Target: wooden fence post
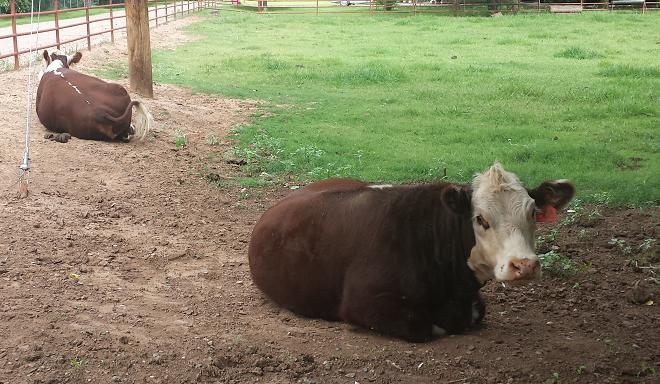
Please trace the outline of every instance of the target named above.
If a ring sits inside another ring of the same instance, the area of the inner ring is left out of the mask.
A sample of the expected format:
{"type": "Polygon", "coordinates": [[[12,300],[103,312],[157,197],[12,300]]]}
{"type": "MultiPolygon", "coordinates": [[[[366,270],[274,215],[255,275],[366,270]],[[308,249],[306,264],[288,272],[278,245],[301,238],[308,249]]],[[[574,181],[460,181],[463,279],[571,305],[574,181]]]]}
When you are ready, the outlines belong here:
{"type": "Polygon", "coordinates": [[[17,33],[16,22],[16,15],[15,0],[10,0],[10,13],[12,17],[11,21],[12,23],[12,27],[14,55],[14,70],[18,70],[20,66],[19,60],[18,49],[17,33]]]}
{"type": "Polygon", "coordinates": [[[109,13],[110,21],[110,26],[111,42],[114,43],[114,26],[113,7],[113,0],[109,0],[110,9],[109,13]]]}
{"type": "Polygon", "coordinates": [[[126,0],[125,4],[126,16],[127,36],[129,59],[129,77],[131,89],[145,97],[153,98],[152,66],[151,57],[150,37],[148,5],[146,0],[126,0]]]}
{"type": "Polygon", "coordinates": [[[90,0],[85,0],[85,14],[86,20],[87,38],[88,50],[91,51],[91,38],[90,33],[91,35],[90,26],[90,0]]]}
{"type": "Polygon", "coordinates": [[[54,12],[55,33],[56,37],[56,44],[58,51],[61,47],[60,44],[60,40],[59,19],[59,2],[58,0],[54,0],[53,4],[54,12]]]}
{"type": "MultiPolygon", "coordinates": [[[[158,0],[156,0],[155,11],[154,10],[155,14],[155,25],[157,28],[158,24],[158,0]]],[[[148,7],[148,4],[147,5],[148,7]]]]}

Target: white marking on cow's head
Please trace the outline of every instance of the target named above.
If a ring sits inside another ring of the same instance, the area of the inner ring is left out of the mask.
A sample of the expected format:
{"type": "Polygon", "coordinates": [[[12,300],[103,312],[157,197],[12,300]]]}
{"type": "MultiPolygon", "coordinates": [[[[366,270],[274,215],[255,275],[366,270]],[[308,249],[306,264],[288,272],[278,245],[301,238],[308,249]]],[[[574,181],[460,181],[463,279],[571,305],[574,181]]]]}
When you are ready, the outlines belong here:
{"type": "Polygon", "coordinates": [[[45,73],[52,72],[56,74],[61,76],[61,72],[57,72],[57,70],[63,67],[63,64],[58,60],[50,62],[46,68],[41,70],[38,76],[38,81],[41,81],[41,79],[45,73]]]}
{"type": "Polygon", "coordinates": [[[476,175],[472,183],[472,193],[471,198],[473,225],[476,243],[471,251],[468,264],[482,282],[493,278],[499,281],[528,280],[540,277],[540,269],[539,260],[534,249],[537,210],[550,206],[554,209],[563,207],[574,195],[574,187],[565,180],[545,182],[536,189],[528,191],[513,173],[505,171],[498,162],[484,173],[476,175]]]}
{"type": "Polygon", "coordinates": [[[390,184],[381,184],[379,185],[370,185],[367,187],[373,189],[377,189],[381,190],[384,189],[391,188],[394,186],[390,184]]]}
{"type": "Polygon", "coordinates": [[[79,52],[77,52],[73,55],[66,55],[58,51],[54,51],[49,55],[47,50],[43,50],[43,56],[46,63],[46,68],[40,71],[38,78],[40,81],[44,74],[49,72],[53,72],[58,75],[63,76],[60,72],[55,72],[61,68],[68,68],[72,64],[78,63],[82,59],[82,54],[79,52]]]}

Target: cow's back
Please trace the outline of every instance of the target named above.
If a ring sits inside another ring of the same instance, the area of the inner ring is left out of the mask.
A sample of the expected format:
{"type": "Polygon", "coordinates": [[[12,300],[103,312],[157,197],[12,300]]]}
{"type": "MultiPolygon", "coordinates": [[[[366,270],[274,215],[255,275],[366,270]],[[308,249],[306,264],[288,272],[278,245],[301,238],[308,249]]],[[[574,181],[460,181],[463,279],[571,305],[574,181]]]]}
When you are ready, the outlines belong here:
{"type": "Polygon", "coordinates": [[[265,212],[253,230],[248,254],[253,280],[269,297],[282,306],[305,316],[337,319],[343,287],[343,279],[347,269],[359,251],[353,247],[358,237],[363,236],[356,228],[363,224],[355,221],[355,206],[360,205],[365,210],[365,204],[357,201],[366,199],[365,183],[352,180],[331,180],[317,183],[295,192],[265,212]]]}
{"type": "Polygon", "coordinates": [[[109,82],[90,76],[81,73],[75,72],[77,81],[83,84],[85,91],[97,105],[102,105],[111,110],[113,115],[123,114],[131,100],[130,96],[124,87],[118,84],[109,82]]]}

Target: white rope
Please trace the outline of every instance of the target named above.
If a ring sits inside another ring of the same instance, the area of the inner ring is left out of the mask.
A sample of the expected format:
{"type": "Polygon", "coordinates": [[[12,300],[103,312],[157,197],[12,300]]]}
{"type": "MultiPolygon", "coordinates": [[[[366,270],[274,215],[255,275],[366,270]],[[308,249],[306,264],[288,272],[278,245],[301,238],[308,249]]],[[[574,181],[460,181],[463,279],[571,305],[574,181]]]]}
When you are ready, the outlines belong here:
{"type": "Polygon", "coordinates": [[[34,0],[32,0],[31,3],[30,28],[30,42],[29,53],[28,78],[27,101],[26,113],[27,112],[25,135],[25,148],[23,157],[23,161],[19,168],[19,180],[22,190],[20,195],[27,195],[27,189],[28,177],[30,169],[30,160],[29,137],[30,129],[32,125],[33,88],[32,79],[32,69],[34,61],[33,46],[35,50],[38,48],[40,26],[41,0],[39,0],[38,7],[36,36],[34,43],[32,38],[34,30],[34,0]]]}

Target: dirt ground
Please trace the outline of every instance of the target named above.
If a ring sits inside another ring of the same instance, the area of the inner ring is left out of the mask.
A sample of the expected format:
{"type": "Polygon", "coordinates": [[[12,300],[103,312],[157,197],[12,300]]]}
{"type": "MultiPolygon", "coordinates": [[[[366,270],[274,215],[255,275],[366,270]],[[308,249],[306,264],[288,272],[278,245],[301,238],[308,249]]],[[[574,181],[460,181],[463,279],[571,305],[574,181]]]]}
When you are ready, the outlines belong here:
{"type": "MultiPolygon", "coordinates": [[[[205,172],[230,181],[242,171],[214,152],[232,152],[226,134],[259,108],[257,103],[233,100],[160,84],[155,86],[156,99],[145,101],[155,116],[156,128],[146,142],[114,143],[73,140],[65,144],[43,140],[44,128],[37,122],[31,134],[32,168],[29,198],[16,199],[17,166],[21,163],[26,97],[27,71],[0,73],[0,165],[0,383],[458,383],[660,383],[660,303],[656,270],[647,267],[659,263],[656,246],[646,251],[639,247],[658,239],[658,209],[599,208],[599,212],[559,227],[541,228],[546,237],[545,248],[571,257],[580,268],[573,276],[550,276],[522,287],[488,283],[483,289],[488,311],[482,328],[420,345],[392,339],[339,323],[300,318],[271,304],[251,283],[246,254],[251,229],[265,209],[290,190],[284,185],[246,190],[229,182],[219,189],[200,176],[205,172]],[[187,148],[175,151],[174,130],[185,133],[187,148]],[[217,135],[220,143],[208,144],[207,135],[217,135]]],[[[109,60],[126,60],[125,44],[85,51],[80,71],[104,65],[109,60]]],[[[154,30],[152,44],[158,48],[173,43],[168,33],[195,19],[182,20],[154,30]]]]}

